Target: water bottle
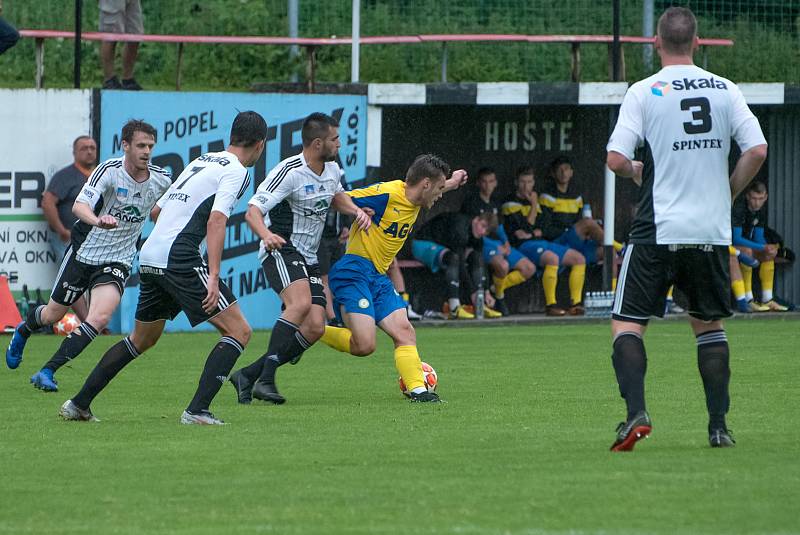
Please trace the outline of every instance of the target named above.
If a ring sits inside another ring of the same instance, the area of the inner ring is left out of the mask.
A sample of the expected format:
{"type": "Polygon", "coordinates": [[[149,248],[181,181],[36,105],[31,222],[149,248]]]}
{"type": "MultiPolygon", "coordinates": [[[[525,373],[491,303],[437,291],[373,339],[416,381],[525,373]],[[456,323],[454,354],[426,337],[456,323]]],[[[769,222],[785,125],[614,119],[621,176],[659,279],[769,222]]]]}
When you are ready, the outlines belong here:
{"type": "Polygon", "coordinates": [[[583,205],[582,212],[582,217],[585,218],[591,219],[592,217],[592,210],[590,204],[587,203],[583,205]]]}
{"type": "Polygon", "coordinates": [[[483,318],[484,315],[485,299],[483,284],[483,277],[481,277],[481,281],[478,288],[476,297],[475,310],[475,317],[478,319],[483,318]]]}
{"type": "Polygon", "coordinates": [[[597,312],[596,307],[597,306],[595,292],[588,292],[585,297],[585,315],[588,317],[595,317],[597,312]]]}

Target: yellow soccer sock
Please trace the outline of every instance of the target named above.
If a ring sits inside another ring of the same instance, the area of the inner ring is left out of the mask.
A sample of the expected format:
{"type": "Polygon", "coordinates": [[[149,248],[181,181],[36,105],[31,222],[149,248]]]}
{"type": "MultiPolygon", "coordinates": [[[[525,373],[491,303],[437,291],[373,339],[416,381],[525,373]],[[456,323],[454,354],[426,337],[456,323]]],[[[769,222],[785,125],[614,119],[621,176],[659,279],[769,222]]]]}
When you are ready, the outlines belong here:
{"type": "Polygon", "coordinates": [[[743,282],[746,296],[748,300],[752,299],[752,268],[743,264],[740,264],[740,269],[742,273],[743,278],[743,282]]]}
{"type": "Polygon", "coordinates": [[[738,301],[744,299],[746,294],[743,280],[739,279],[740,280],[732,280],[731,285],[735,299],[738,301]]]}
{"type": "Polygon", "coordinates": [[[504,296],[505,290],[522,283],[526,280],[525,278],[519,270],[513,270],[501,279],[495,279],[495,284],[496,296],[502,299],[504,296]],[[498,287],[497,281],[501,282],[498,287]]]}
{"type": "Polygon", "coordinates": [[[670,286],[667,293],[667,300],[673,300],[673,294],[674,286],[670,286]]]}
{"type": "Polygon", "coordinates": [[[773,260],[762,262],[759,268],[759,277],[761,284],[762,298],[762,302],[770,302],[773,298],[774,276],[775,265],[773,260]]]}
{"type": "Polygon", "coordinates": [[[613,242],[613,247],[615,251],[615,252],[619,253],[622,249],[623,247],[622,243],[619,242],[615,240],[613,242]]]}
{"type": "Polygon", "coordinates": [[[569,278],[569,285],[571,300],[573,305],[580,303],[582,300],[583,289],[585,280],[586,268],[586,264],[579,264],[571,267],[569,278]]]}
{"type": "Polygon", "coordinates": [[[494,290],[494,295],[500,299],[504,298],[504,294],[505,288],[504,284],[505,280],[505,277],[499,277],[493,276],[492,278],[494,290]]]}
{"type": "Polygon", "coordinates": [[[326,326],[324,333],[320,340],[327,345],[339,351],[351,354],[350,345],[352,334],[349,329],[345,328],[326,326]]]}
{"type": "Polygon", "coordinates": [[[545,298],[545,304],[549,306],[556,304],[556,290],[558,274],[558,265],[546,265],[543,273],[542,280],[545,298]]]}
{"type": "Polygon", "coordinates": [[[419,387],[425,387],[424,375],[420,358],[419,359],[418,351],[416,346],[399,346],[395,348],[394,355],[396,368],[409,391],[419,387]]]}
{"type": "Polygon", "coordinates": [[[614,292],[616,291],[617,283],[617,279],[618,278],[614,277],[611,282],[612,292],[614,292]]]}

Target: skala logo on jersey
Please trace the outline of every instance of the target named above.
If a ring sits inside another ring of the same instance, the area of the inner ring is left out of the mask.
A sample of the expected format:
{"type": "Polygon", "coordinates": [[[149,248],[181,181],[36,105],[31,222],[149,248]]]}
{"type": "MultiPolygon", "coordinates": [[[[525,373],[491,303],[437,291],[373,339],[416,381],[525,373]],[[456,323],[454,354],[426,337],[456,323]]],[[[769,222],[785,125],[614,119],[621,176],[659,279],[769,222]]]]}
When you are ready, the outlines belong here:
{"type": "Polygon", "coordinates": [[[128,191],[126,188],[118,187],[117,189],[116,196],[118,200],[123,202],[127,199],[128,195],[128,191]]]}
{"type": "Polygon", "coordinates": [[[395,238],[404,239],[409,233],[412,228],[410,224],[406,223],[399,227],[397,222],[392,222],[390,226],[386,228],[383,232],[386,234],[395,238]]]}
{"type": "Polygon", "coordinates": [[[654,95],[659,96],[665,96],[670,89],[670,83],[666,82],[659,81],[654,83],[651,87],[651,91],[654,95]]]}
{"type": "Polygon", "coordinates": [[[671,83],[672,88],[677,91],[703,89],[718,89],[727,90],[727,85],[722,81],[712,77],[707,79],[689,79],[685,78],[681,80],[673,80],[671,83]]]}
{"type": "Polygon", "coordinates": [[[134,206],[129,205],[119,209],[114,209],[110,210],[109,214],[121,221],[129,222],[134,223],[138,223],[143,222],[144,218],[138,208],[134,206]]]}
{"type": "Polygon", "coordinates": [[[314,188],[313,184],[306,184],[304,187],[306,196],[307,195],[315,193],[314,192],[314,188]]]}

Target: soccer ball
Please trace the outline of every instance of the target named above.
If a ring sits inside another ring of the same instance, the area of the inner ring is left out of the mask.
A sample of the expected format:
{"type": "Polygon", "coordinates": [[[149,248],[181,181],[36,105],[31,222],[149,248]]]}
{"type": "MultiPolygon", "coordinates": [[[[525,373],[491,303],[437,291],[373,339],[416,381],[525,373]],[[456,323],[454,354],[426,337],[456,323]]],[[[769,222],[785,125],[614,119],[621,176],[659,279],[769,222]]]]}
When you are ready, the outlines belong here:
{"type": "MultiPolygon", "coordinates": [[[[436,371],[428,364],[422,361],[422,367],[424,376],[425,386],[429,392],[434,392],[438,384],[438,377],[436,371]]],[[[410,397],[410,393],[403,381],[401,376],[398,381],[401,392],[407,397],[410,397]]]]}
{"type": "Polygon", "coordinates": [[[62,336],[67,336],[80,325],[80,321],[75,314],[67,312],[57,323],[53,324],[53,328],[54,334],[62,336]]]}

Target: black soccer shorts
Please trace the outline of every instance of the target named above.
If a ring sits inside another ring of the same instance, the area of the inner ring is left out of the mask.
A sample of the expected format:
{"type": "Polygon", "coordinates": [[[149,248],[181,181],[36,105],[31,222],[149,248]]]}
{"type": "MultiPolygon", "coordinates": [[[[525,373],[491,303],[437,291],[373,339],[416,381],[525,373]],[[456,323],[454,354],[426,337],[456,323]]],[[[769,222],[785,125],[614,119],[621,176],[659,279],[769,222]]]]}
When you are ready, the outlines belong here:
{"type": "Polygon", "coordinates": [[[129,273],[128,267],[120,263],[112,263],[97,265],[86,264],[78,260],[74,249],[71,245],[67,250],[63,258],[50,296],[55,302],[65,306],[71,306],[81,295],[97,286],[108,284],[114,284],[122,295],[125,285],[129,273]]]}
{"type": "Polygon", "coordinates": [[[307,265],[304,257],[294,248],[285,246],[280,249],[268,252],[262,263],[262,268],[269,283],[273,290],[280,295],[284,289],[294,282],[304,279],[308,280],[310,287],[312,299],[312,304],[326,307],[327,303],[320,273],[319,264],[307,265]]]}
{"type": "Polygon", "coordinates": [[[185,312],[192,327],[203,323],[234,304],[236,299],[231,291],[223,281],[219,281],[219,299],[216,307],[210,314],[204,310],[202,304],[207,295],[208,271],[206,264],[182,269],[170,269],[147,266],[140,266],[140,294],[135,317],[137,321],[148,322],[174,319],[181,311],[185,312]]]}
{"type": "Polygon", "coordinates": [[[712,321],[730,317],[730,282],[728,246],[712,245],[670,245],[630,244],[626,250],[619,276],[611,317],[617,320],[628,321],[645,325],[651,316],[664,317],[668,289],[673,284],[689,298],[688,312],[691,316],[704,321],[712,321]]]}

